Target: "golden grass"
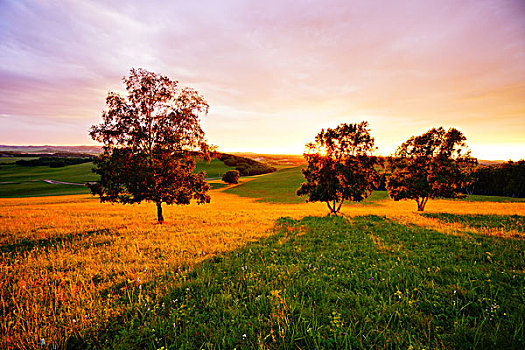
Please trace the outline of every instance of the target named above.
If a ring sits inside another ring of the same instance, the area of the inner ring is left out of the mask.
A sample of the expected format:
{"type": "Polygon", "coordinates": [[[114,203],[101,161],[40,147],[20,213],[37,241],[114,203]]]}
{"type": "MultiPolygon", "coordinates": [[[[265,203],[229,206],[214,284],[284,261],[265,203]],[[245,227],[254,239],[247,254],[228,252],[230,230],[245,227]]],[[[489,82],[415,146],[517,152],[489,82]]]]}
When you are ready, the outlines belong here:
{"type": "MultiPolygon", "coordinates": [[[[2,247],[18,251],[2,252],[0,259],[0,348],[35,348],[44,344],[56,348],[65,347],[67,339],[72,335],[103,327],[105,322],[135,306],[138,301],[132,296],[143,286],[148,286],[148,298],[164,294],[169,287],[158,277],[170,273],[182,273],[183,269],[219,253],[230,251],[269,235],[276,219],[285,216],[296,218],[326,215],[328,211],[323,203],[297,204],[267,204],[215,190],[211,192],[213,201],[208,205],[165,206],[165,225],[157,225],[155,206],[149,203],[129,206],[99,203],[97,199],[88,195],[11,199],[0,199],[0,240],[2,247]]],[[[415,202],[395,202],[386,200],[373,205],[350,204],[343,206],[342,213],[347,216],[370,215],[386,216],[403,223],[425,226],[444,232],[455,233],[459,228],[417,215],[415,202]]],[[[435,200],[428,204],[427,211],[461,214],[514,214],[525,215],[525,203],[483,203],[435,200]]]]}

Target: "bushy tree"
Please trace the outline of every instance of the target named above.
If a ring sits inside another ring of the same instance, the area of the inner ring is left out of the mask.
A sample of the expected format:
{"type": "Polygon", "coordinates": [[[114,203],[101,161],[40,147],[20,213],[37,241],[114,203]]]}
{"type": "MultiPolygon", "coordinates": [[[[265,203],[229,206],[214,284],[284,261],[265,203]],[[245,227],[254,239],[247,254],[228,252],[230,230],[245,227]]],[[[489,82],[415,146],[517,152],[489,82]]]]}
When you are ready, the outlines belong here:
{"type": "Polygon", "coordinates": [[[93,139],[104,144],[103,153],[96,159],[94,172],[100,175],[100,181],[88,185],[94,195],[99,195],[102,202],[139,203],[143,201],[156,202],[158,223],[163,223],[162,204],[189,204],[193,198],[199,203],[207,203],[211,200],[207,193],[209,187],[204,178],[204,172],[194,173],[196,156],[209,160],[211,150],[206,142],[204,133],[200,125],[200,117],[208,112],[208,104],[199,93],[189,88],[178,89],[178,82],[167,77],[142,69],[131,69],[129,76],[123,78],[127,93],[127,98],[111,91],[106,98],[107,110],[102,113],[102,124],[92,126],[90,134],[93,139]]]}
{"type": "Polygon", "coordinates": [[[238,184],[238,181],[240,177],[240,174],[238,170],[228,170],[222,177],[222,181],[223,181],[229,184],[238,184]]]}
{"type": "Polygon", "coordinates": [[[465,136],[455,128],[451,128],[447,131],[440,127],[432,129],[420,136],[412,137],[398,147],[394,157],[390,157],[388,167],[391,174],[387,181],[387,189],[391,198],[395,200],[412,199],[417,202],[418,211],[423,211],[428,200],[439,197],[444,198],[459,198],[464,196],[460,191],[466,188],[471,180],[471,173],[478,161],[471,157],[465,142],[465,136]]]}
{"type": "Polygon", "coordinates": [[[510,161],[499,164],[484,166],[479,166],[474,172],[473,177],[474,179],[472,184],[468,189],[470,194],[517,197],[525,197],[525,160],[521,160],[517,162],[510,161]]]}
{"type": "Polygon", "coordinates": [[[317,201],[326,202],[331,213],[337,215],[344,201],[363,201],[372,191],[374,186],[378,181],[380,177],[375,167],[379,164],[378,158],[372,155],[374,149],[374,139],[370,135],[367,121],[356,124],[342,124],[333,129],[322,129],[313,142],[306,145],[307,150],[304,154],[308,166],[302,172],[306,180],[297,191],[297,195],[307,197],[307,201],[315,202],[317,201]]]}

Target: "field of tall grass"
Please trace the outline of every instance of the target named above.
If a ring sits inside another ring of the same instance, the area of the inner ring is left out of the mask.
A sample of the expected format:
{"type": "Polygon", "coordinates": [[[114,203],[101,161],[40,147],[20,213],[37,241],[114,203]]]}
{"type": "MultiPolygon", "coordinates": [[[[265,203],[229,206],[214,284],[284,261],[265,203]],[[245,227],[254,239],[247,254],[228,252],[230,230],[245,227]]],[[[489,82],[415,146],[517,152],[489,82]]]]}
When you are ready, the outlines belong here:
{"type": "MultiPolygon", "coordinates": [[[[414,202],[394,202],[381,195],[365,203],[343,205],[343,218],[329,218],[324,203],[288,203],[284,200],[266,202],[251,192],[242,193],[242,184],[234,195],[232,188],[213,190],[211,204],[165,207],[166,224],[156,225],[154,204],[124,205],[102,204],[89,195],[0,199],[0,348],[219,348],[419,348],[496,347],[519,348],[524,345],[525,263],[523,222],[525,202],[475,202],[436,200],[429,202],[425,215],[417,214],[414,202]]],[[[271,183],[256,185],[273,174],[244,180],[244,187],[271,187],[271,183]]],[[[292,185],[281,190],[293,194],[292,185]]]]}

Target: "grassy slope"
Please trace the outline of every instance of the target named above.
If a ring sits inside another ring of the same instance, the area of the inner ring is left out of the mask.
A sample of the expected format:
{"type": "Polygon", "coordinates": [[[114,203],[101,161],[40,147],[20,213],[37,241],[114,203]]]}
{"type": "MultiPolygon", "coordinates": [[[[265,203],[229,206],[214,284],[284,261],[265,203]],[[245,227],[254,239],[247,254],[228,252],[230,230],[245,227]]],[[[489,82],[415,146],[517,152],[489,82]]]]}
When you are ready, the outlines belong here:
{"type": "Polygon", "coordinates": [[[49,184],[41,181],[45,179],[76,183],[83,183],[96,180],[98,175],[91,173],[92,163],[85,163],[83,164],[73,165],[60,168],[51,168],[46,166],[28,167],[19,166],[15,164],[5,165],[0,166],[0,182],[8,182],[6,183],[0,183],[0,197],[23,197],[53,195],[74,194],[89,193],[88,189],[82,186],[77,186],[57,184],[49,184]]]}
{"type": "MultiPolygon", "coordinates": [[[[433,219],[417,214],[411,203],[383,202],[375,206],[354,206],[363,216],[350,218],[329,218],[323,205],[276,205],[261,203],[215,191],[210,204],[166,208],[167,224],[155,225],[154,206],[150,204],[127,206],[103,204],[88,196],[0,200],[0,268],[0,295],[5,302],[0,307],[0,348],[39,347],[42,338],[49,347],[64,348],[166,348],[355,348],[523,348],[525,344],[525,280],[524,239],[481,236],[478,230],[458,229],[447,220],[436,226],[433,219]],[[400,207],[413,208],[400,215],[400,207]],[[276,219],[290,216],[297,219],[276,219]]],[[[460,222],[460,212],[501,214],[496,220],[488,215],[477,217],[474,222],[505,222],[504,230],[518,232],[525,208],[522,203],[477,203],[452,201],[436,201],[440,208],[456,214],[451,222],[460,222]]]]}
{"type": "MultiPolygon", "coordinates": [[[[234,187],[227,189],[226,192],[245,197],[256,198],[261,202],[274,203],[305,203],[305,198],[297,197],[296,192],[301,183],[305,181],[301,171],[304,165],[294,167],[281,169],[274,173],[262,176],[234,187]]],[[[371,203],[378,200],[388,199],[388,194],[384,191],[375,191],[363,204],[371,203]]]]}
{"type": "Polygon", "coordinates": [[[295,192],[300,186],[304,179],[301,172],[302,166],[286,168],[267,175],[260,176],[251,181],[243,183],[237,186],[227,189],[226,192],[246,197],[261,199],[263,201],[273,203],[304,203],[305,200],[297,196],[295,192]]]}
{"type": "MultiPolygon", "coordinates": [[[[304,203],[305,199],[297,196],[296,191],[305,180],[301,172],[304,165],[294,167],[281,169],[274,173],[258,177],[253,180],[228,189],[224,192],[235,194],[240,196],[259,199],[258,201],[270,203],[304,203]]],[[[525,198],[517,198],[473,195],[462,200],[464,201],[475,202],[525,202],[525,198]]],[[[374,191],[370,197],[361,203],[364,204],[372,204],[377,201],[389,199],[387,191],[374,191]]]]}
{"type": "Polygon", "coordinates": [[[206,178],[221,178],[223,174],[229,170],[235,169],[235,167],[231,167],[227,166],[221,161],[217,159],[213,159],[209,164],[207,162],[197,161],[195,172],[205,171],[206,175],[205,174],[206,178]]]}
{"type": "MultiPolygon", "coordinates": [[[[519,348],[525,345],[524,331],[525,321],[525,278],[521,272],[525,267],[523,256],[525,241],[473,235],[458,237],[415,226],[400,225],[383,217],[368,216],[352,219],[308,217],[302,220],[283,219],[277,224],[274,236],[249,245],[233,253],[204,262],[194,270],[183,274],[168,274],[164,278],[172,281],[172,289],[164,296],[133,310],[124,317],[126,326],[116,323],[98,336],[94,342],[109,347],[190,349],[195,348],[335,348],[398,348],[402,349],[441,348],[519,348]]],[[[75,339],[82,345],[93,341],[88,337],[75,339]]],[[[142,298],[147,298],[150,286],[144,285],[142,298]]]]}
{"type": "MultiPolygon", "coordinates": [[[[84,183],[90,181],[96,181],[99,177],[90,170],[94,167],[92,163],[87,163],[63,167],[64,168],[51,168],[47,166],[27,167],[15,165],[13,158],[6,158],[7,160],[2,162],[11,164],[0,165],[0,197],[24,197],[90,193],[86,187],[80,186],[57,184],[48,184],[41,180],[48,179],[59,181],[75,183],[84,183]]],[[[197,163],[196,171],[205,171],[207,177],[221,177],[224,173],[232,168],[225,165],[220,160],[214,159],[210,163],[199,161],[197,163]]]]}

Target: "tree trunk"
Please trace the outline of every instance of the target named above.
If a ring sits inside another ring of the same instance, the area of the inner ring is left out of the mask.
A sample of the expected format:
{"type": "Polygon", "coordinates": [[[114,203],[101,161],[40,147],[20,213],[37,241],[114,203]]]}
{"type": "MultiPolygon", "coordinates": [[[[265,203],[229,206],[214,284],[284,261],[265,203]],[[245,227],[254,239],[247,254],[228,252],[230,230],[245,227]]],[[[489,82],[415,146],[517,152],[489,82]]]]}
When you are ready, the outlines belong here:
{"type": "Polygon", "coordinates": [[[162,202],[156,202],[157,207],[157,211],[158,223],[161,224],[165,221],[164,220],[162,210],[162,202]]]}
{"type": "Polygon", "coordinates": [[[339,212],[341,208],[344,201],[344,199],[342,199],[342,200],[338,206],[336,212],[339,212]]]}
{"type": "Polygon", "coordinates": [[[330,211],[330,215],[333,211],[333,210],[331,206],[329,201],[326,201],[328,207],[330,211]]]}
{"type": "Polygon", "coordinates": [[[425,206],[428,200],[428,198],[426,197],[424,198],[422,198],[421,203],[418,199],[417,201],[418,205],[418,211],[424,211],[425,206]]]}
{"type": "Polygon", "coordinates": [[[338,214],[337,214],[340,210],[344,201],[344,199],[338,204],[334,199],[332,205],[331,205],[329,200],[327,201],[326,202],[328,207],[330,211],[330,216],[332,213],[336,216],[338,216],[338,214]]]}

